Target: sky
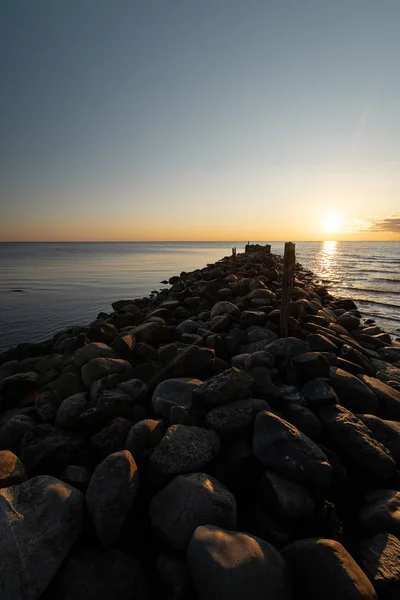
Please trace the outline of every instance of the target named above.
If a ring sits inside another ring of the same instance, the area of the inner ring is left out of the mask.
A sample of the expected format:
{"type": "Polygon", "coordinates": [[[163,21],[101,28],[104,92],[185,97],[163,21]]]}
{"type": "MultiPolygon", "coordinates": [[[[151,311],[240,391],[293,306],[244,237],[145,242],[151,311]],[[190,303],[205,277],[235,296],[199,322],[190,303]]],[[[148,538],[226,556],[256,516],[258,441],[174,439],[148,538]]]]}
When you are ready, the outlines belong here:
{"type": "Polygon", "coordinates": [[[400,0],[56,0],[0,0],[0,241],[291,240],[349,239],[400,240],[400,0]]]}

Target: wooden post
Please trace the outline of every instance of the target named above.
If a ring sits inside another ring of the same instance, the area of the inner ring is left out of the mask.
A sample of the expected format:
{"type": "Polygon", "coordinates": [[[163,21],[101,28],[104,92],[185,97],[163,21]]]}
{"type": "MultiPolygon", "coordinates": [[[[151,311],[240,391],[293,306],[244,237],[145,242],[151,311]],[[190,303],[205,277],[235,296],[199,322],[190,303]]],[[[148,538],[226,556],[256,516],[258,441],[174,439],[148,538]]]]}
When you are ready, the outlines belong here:
{"type": "Polygon", "coordinates": [[[235,246],[233,249],[232,247],[232,267],[233,273],[235,273],[237,269],[237,267],[236,254],[237,250],[235,246]]]}
{"type": "Polygon", "coordinates": [[[285,242],[284,259],[283,278],[281,302],[280,327],[280,336],[285,338],[288,334],[289,312],[290,296],[292,291],[294,279],[295,257],[295,244],[291,242],[285,242]]]}

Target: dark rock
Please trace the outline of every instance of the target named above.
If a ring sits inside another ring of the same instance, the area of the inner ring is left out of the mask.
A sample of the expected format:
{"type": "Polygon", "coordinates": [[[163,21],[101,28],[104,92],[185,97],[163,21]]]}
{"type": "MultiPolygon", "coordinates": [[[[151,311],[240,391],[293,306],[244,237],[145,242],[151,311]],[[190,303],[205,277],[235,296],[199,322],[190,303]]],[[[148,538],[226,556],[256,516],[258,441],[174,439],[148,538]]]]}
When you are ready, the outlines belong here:
{"type": "Polygon", "coordinates": [[[261,411],[270,410],[268,403],[260,399],[249,398],[231,402],[215,408],[208,412],[205,421],[207,427],[215,431],[222,436],[227,436],[244,435],[252,429],[256,415],[261,411]]]}
{"type": "Polygon", "coordinates": [[[350,312],[346,312],[339,316],[337,320],[337,324],[344,328],[348,331],[350,331],[359,327],[360,323],[360,319],[350,312]]]}
{"type": "Polygon", "coordinates": [[[272,509],[275,514],[282,518],[290,520],[309,517],[313,515],[315,511],[315,506],[311,496],[307,489],[297,482],[282,477],[271,471],[267,470],[264,475],[261,481],[261,487],[262,501],[266,509],[272,509]]]}
{"type": "Polygon", "coordinates": [[[98,358],[116,358],[116,353],[111,347],[106,344],[98,342],[93,342],[86,345],[75,351],[74,356],[74,364],[80,368],[89,362],[93,359],[98,358]]]}
{"type": "Polygon", "coordinates": [[[77,547],[65,563],[56,579],[57,591],[54,598],[80,600],[111,600],[149,600],[149,595],[147,578],[139,562],[133,557],[119,549],[102,549],[94,547],[77,547]]]}
{"type": "Polygon", "coordinates": [[[255,351],[254,353],[243,355],[247,357],[244,361],[244,366],[246,370],[251,371],[257,367],[264,367],[269,368],[273,367],[275,363],[273,355],[267,352],[263,351],[255,351]]]}
{"type": "Polygon", "coordinates": [[[264,327],[267,320],[267,316],[264,312],[260,311],[242,311],[240,315],[240,324],[246,329],[251,326],[257,326],[264,327]]]}
{"type": "Polygon", "coordinates": [[[68,397],[83,391],[83,386],[81,380],[78,375],[72,372],[66,372],[57,379],[46,385],[42,389],[42,391],[49,391],[53,390],[56,391],[62,400],[68,397]]]}
{"type": "Polygon", "coordinates": [[[47,423],[54,423],[56,416],[62,400],[57,392],[54,390],[45,392],[47,391],[41,393],[36,397],[35,402],[35,406],[37,414],[41,421],[47,423]]]}
{"type": "Polygon", "coordinates": [[[182,377],[184,378],[176,378],[168,379],[160,383],[153,392],[152,401],[153,408],[156,414],[169,419],[171,408],[174,406],[183,406],[190,409],[192,402],[192,394],[193,390],[200,386],[203,382],[197,379],[182,377]]]}
{"type": "Polygon", "coordinates": [[[161,440],[165,434],[165,427],[162,420],[145,419],[133,425],[128,434],[126,441],[126,449],[130,451],[136,462],[140,463],[147,455],[161,440]]]}
{"type": "Polygon", "coordinates": [[[97,467],[92,476],[86,495],[86,503],[98,537],[104,547],[114,543],[119,537],[132,507],[134,499],[137,494],[139,484],[137,466],[129,451],[125,450],[110,455],[97,467]]]}
{"type": "Polygon", "coordinates": [[[373,414],[377,414],[379,410],[379,402],[377,397],[371,390],[371,389],[356,377],[349,373],[339,368],[332,367],[330,368],[332,386],[338,396],[340,404],[341,404],[353,412],[373,414]]]}
{"type": "Polygon", "coordinates": [[[115,351],[122,359],[130,361],[133,360],[136,347],[136,339],[134,335],[130,332],[126,332],[120,334],[113,342],[113,347],[115,351]]]}
{"type": "Polygon", "coordinates": [[[223,600],[241,600],[246,597],[255,600],[291,600],[291,589],[289,572],[286,564],[279,552],[267,542],[257,537],[234,531],[227,531],[211,525],[197,527],[188,547],[188,562],[198,596],[200,600],[208,600],[212,598],[223,600]]]}
{"type": "Polygon", "coordinates": [[[306,383],[301,390],[302,394],[312,408],[317,408],[329,404],[335,404],[338,402],[338,398],[335,392],[329,383],[329,379],[321,378],[316,378],[306,383]]]}
{"type": "Polygon", "coordinates": [[[218,435],[213,431],[195,426],[171,425],[162,439],[154,450],[150,458],[150,464],[157,474],[161,476],[169,476],[198,471],[202,469],[218,455],[220,448],[220,443],[218,435]]]}
{"type": "Polygon", "coordinates": [[[24,466],[16,455],[12,452],[8,450],[0,450],[0,488],[10,487],[22,483],[25,479],[25,470],[24,466]]]}
{"type": "Polygon", "coordinates": [[[360,365],[347,360],[340,357],[337,357],[337,359],[336,363],[337,367],[354,375],[356,375],[364,373],[364,368],[360,365]]]}
{"type": "Polygon", "coordinates": [[[111,305],[114,311],[119,311],[123,309],[123,308],[132,304],[133,304],[133,300],[120,300],[113,302],[111,305]]]}
{"type": "Polygon", "coordinates": [[[91,437],[91,448],[94,455],[99,462],[109,455],[122,450],[125,449],[126,440],[129,432],[132,426],[131,422],[125,418],[117,417],[111,421],[111,423],[91,437]]]}
{"type": "Polygon", "coordinates": [[[240,312],[238,307],[230,302],[226,301],[220,301],[215,304],[211,310],[210,315],[211,321],[215,317],[221,315],[227,315],[235,319],[240,317],[240,312]]]}
{"type": "Polygon", "coordinates": [[[82,367],[82,380],[86,387],[90,387],[94,382],[111,374],[122,374],[126,375],[130,373],[132,369],[130,363],[122,359],[104,358],[97,358],[93,359],[82,367]]]}
{"type": "Polygon", "coordinates": [[[15,453],[19,454],[19,448],[22,439],[26,433],[36,427],[37,423],[33,417],[22,412],[19,412],[10,414],[9,419],[7,413],[3,416],[6,417],[0,427],[0,450],[9,450],[15,453]]]}
{"type": "Polygon", "coordinates": [[[265,466],[272,469],[281,475],[315,488],[323,489],[329,486],[331,480],[332,470],[327,458],[315,443],[295,427],[274,414],[270,412],[261,412],[256,416],[253,443],[253,453],[265,466]]]}
{"type": "Polygon", "coordinates": [[[291,337],[286,337],[284,338],[280,338],[274,341],[265,348],[265,350],[273,355],[278,358],[292,358],[298,355],[311,351],[309,344],[306,342],[297,338],[291,337]]]}
{"type": "Polygon", "coordinates": [[[370,491],[365,497],[365,503],[360,513],[360,524],[371,534],[375,534],[383,532],[391,533],[398,537],[400,536],[400,492],[395,490],[384,489],[370,491]]]}
{"type": "Polygon", "coordinates": [[[110,344],[117,337],[118,333],[116,329],[112,324],[104,322],[98,322],[96,321],[91,324],[87,333],[87,337],[88,336],[91,342],[98,342],[106,344],[110,344]]]}
{"type": "Polygon", "coordinates": [[[215,360],[215,351],[209,348],[204,348],[192,345],[186,345],[170,344],[167,346],[163,346],[159,351],[159,356],[162,363],[173,377],[184,377],[203,378],[210,370],[215,360]]]}
{"type": "Polygon", "coordinates": [[[150,514],[152,525],[161,538],[167,542],[170,547],[179,550],[185,550],[197,526],[208,524],[232,529],[236,529],[236,503],[235,498],[229,490],[215,479],[203,473],[192,473],[187,475],[180,475],[174,478],[168,485],[155,495],[150,505],[150,514]]]}
{"type": "Polygon", "coordinates": [[[247,373],[235,368],[231,368],[218,375],[213,377],[201,385],[195,388],[192,393],[192,402],[195,409],[200,408],[200,409],[209,410],[215,407],[243,398],[251,396],[253,381],[252,377],[247,373]]]}
{"type": "Polygon", "coordinates": [[[79,431],[81,427],[80,415],[89,408],[89,404],[87,400],[87,392],[79,393],[64,399],[58,409],[55,421],[56,427],[66,430],[79,431]]]}
{"type": "Polygon", "coordinates": [[[308,437],[314,441],[323,439],[323,425],[316,415],[308,408],[300,404],[291,403],[285,406],[283,410],[283,415],[286,420],[297,428],[308,437]]]}
{"type": "Polygon", "coordinates": [[[129,379],[117,384],[117,390],[122,392],[128,396],[129,396],[132,404],[145,404],[147,400],[148,394],[148,387],[142,380],[134,378],[136,379],[129,379]]]}
{"type": "Polygon", "coordinates": [[[358,544],[355,550],[355,554],[357,561],[370,580],[377,592],[381,600],[396,600],[400,594],[400,540],[393,535],[385,532],[363,541],[358,544]]]}
{"type": "Polygon", "coordinates": [[[21,457],[29,477],[46,474],[59,476],[66,466],[72,462],[79,454],[82,449],[82,442],[81,438],[74,438],[59,429],[47,424],[37,426],[27,432],[22,439],[20,449],[21,457]]]}
{"type": "MultiPolygon", "coordinates": [[[[381,409],[381,413],[385,418],[400,421],[400,392],[376,378],[370,377],[367,375],[360,375],[359,378],[374,394],[378,399],[381,409]]],[[[361,412],[371,412],[366,410],[365,410],[361,412]]]]}
{"type": "Polygon", "coordinates": [[[307,600],[337,600],[341,598],[348,600],[377,600],[375,590],[367,577],[351,556],[341,544],[335,540],[320,538],[311,538],[297,541],[283,549],[282,553],[289,566],[293,580],[293,588],[297,591],[297,598],[307,598],[307,600]]]}
{"type": "MultiPolygon", "coordinates": [[[[6,398],[12,401],[21,401],[34,390],[37,389],[39,378],[39,374],[35,372],[28,372],[24,373],[17,373],[7,377],[2,381],[1,388],[3,399],[6,398]]],[[[2,402],[2,408],[4,411],[4,405],[2,402]]]]}
{"type": "Polygon", "coordinates": [[[362,421],[373,433],[379,442],[381,442],[391,453],[396,461],[398,466],[400,466],[400,423],[381,419],[373,415],[364,414],[362,415],[357,415],[362,421]]]}
{"type": "Polygon", "coordinates": [[[319,352],[332,352],[334,353],[338,351],[338,347],[327,337],[320,334],[316,333],[314,334],[310,334],[306,336],[305,340],[309,345],[312,351],[319,352]]]}
{"type": "Polygon", "coordinates": [[[304,353],[297,356],[293,359],[293,364],[297,380],[299,381],[300,385],[305,383],[310,380],[317,378],[324,378],[329,377],[329,365],[325,356],[318,352],[312,352],[308,353],[304,353]]]}
{"type": "Polygon", "coordinates": [[[373,477],[380,479],[385,479],[391,476],[396,467],[395,462],[389,451],[381,444],[377,441],[371,431],[351,412],[339,405],[324,405],[318,411],[318,415],[324,424],[327,432],[343,456],[345,463],[352,465],[359,470],[373,477]]]}
{"type": "Polygon", "coordinates": [[[77,490],[50,476],[43,476],[34,478],[19,485],[0,490],[1,528],[0,544],[2,559],[0,565],[1,598],[13,600],[35,600],[40,597],[58,571],[81,532],[84,503],[82,494],[77,490]]]}
{"type": "Polygon", "coordinates": [[[91,474],[89,470],[83,466],[73,465],[69,465],[64,471],[61,475],[60,479],[64,482],[73,487],[77,489],[83,493],[85,493],[88,487],[91,478],[91,474]]]}
{"type": "Polygon", "coordinates": [[[168,327],[164,324],[156,322],[147,322],[137,326],[132,332],[135,336],[138,342],[143,342],[155,347],[168,342],[170,338],[170,333],[168,327]]]}
{"type": "Polygon", "coordinates": [[[361,366],[364,372],[369,375],[374,375],[375,371],[372,366],[369,360],[360,352],[354,348],[347,344],[341,346],[339,354],[342,359],[355,363],[361,366]]]}

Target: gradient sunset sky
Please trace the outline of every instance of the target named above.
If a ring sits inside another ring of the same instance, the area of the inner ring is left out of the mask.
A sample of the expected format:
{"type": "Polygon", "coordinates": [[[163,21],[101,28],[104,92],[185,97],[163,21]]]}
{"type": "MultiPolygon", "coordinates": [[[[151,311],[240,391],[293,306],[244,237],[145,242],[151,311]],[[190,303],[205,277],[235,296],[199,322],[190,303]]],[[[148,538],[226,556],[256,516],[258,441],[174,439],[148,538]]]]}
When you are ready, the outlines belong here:
{"type": "Polygon", "coordinates": [[[400,0],[0,0],[0,241],[57,240],[241,240],[400,239],[400,0]]]}

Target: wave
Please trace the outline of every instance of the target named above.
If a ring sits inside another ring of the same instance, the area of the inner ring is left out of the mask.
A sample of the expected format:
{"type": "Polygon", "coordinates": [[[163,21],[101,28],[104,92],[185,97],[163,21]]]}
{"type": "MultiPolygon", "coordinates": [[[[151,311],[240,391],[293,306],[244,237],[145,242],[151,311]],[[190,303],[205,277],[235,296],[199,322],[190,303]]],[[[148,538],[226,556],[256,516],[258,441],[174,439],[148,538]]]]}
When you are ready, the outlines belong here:
{"type": "Polygon", "coordinates": [[[399,309],[400,311],[400,305],[390,303],[380,302],[375,301],[370,299],[360,298],[352,298],[354,302],[358,303],[371,304],[379,306],[394,308],[399,309]]]}

